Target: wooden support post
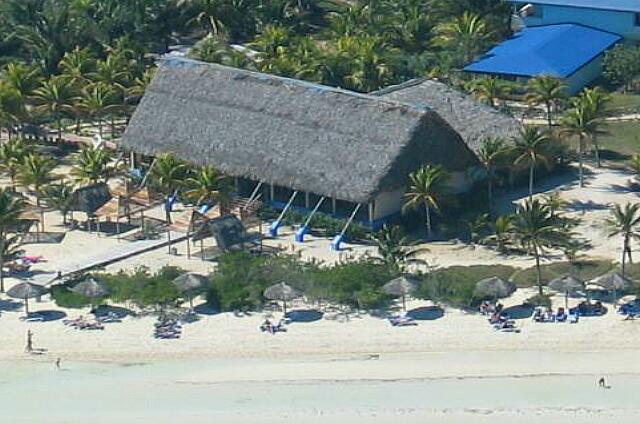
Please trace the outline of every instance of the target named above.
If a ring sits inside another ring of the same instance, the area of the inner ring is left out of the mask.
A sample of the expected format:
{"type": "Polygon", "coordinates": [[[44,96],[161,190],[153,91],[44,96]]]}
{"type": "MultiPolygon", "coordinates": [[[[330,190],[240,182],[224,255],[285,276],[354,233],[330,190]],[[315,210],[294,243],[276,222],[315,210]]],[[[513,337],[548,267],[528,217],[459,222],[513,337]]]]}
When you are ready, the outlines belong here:
{"type": "Polygon", "coordinates": [[[116,221],[116,229],[117,241],[120,241],[120,229],[119,216],[116,221]]]}
{"type": "Polygon", "coordinates": [[[305,208],[307,208],[308,209],[310,205],[310,196],[309,192],[305,192],[305,208]]]}
{"type": "Polygon", "coordinates": [[[372,223],[373,223],[374,219],[374,200],[373,200],[369,203],[368,208],[368,214],[369,222],[372,223]]]}
{"type": "Polygon", "coordinates": [[[187,231],[186,238],[186,243],[187,259],[190,259],[191,254],[190,249],[190,233],[191,232],[187,231]]]}
{"type": "Polygon", "coordinates": [[[336,204],[336,199],[332,197],[331,202],[332,200],[332,213],[335,217],[336,213],[336,209],[337,211],[336,204]]]}
{"type": "Polygon", "coordinates": [[[168,248],[168,253],[171,254],[171,239],[170,228],[167,228],[167,232],[168,248]]]}
{"type": "Polygon", "coordinates": [[[200,244],[201,256],[201,260],[204,261],[205,261],[204,243],[204,237],[200,239],[200,244]]]}
{"type": "Polygon", "coordinates": [[[274,201],[275,196],[275,192],[274,185],[272,184],[270,184],[270,201],[274,201]]]}

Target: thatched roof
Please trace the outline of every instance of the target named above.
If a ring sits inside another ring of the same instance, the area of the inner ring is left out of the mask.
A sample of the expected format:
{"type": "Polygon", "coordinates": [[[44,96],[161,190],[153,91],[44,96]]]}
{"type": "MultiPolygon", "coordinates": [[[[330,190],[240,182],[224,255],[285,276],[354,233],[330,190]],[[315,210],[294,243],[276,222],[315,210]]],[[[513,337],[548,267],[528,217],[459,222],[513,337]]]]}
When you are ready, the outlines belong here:
{"type": "Polygon", "coordinates": [[[413,104],[427,106],[433,109],[457,131],[472,150],[477,151],[483,139],[490,137],[499,137],[509,140],[513,137],[518,135],[521,125],[518,120],[506,113],[497,110],[476,100],[466,93],[457,90],[441,82],[425,79],[415,79],[396,86],[392,86],[374,93],[384,98],[413,104]]]}
{"type": "Polygon", "coordinates": [[[227,175],[242,177],[355,202],[367,202],[380,190],[404,187],[408,173],[426,163],[442,164],[450,170],[461,171],[476,163],[476,159],[457,133],[433,111],[425,108],[290,79],[179,58],[172,58],[164,61],[133,116],[123,138],[122,146],[150,155],[169,152],[196,164],[211,164],[227,175]]]}
{"type": "Polygon", "coordinates": [[[94,213],[111,199],[109,188],[106,183],[99,183],[79,188],[72,193],[72,201],[69,210],[72,211],[84,212],[90,215],[94,213]]]}
{"type": "Polygon", "coordinates": [[[140,212],[146,210],[146,207],[137,203],[126,197],[117,196],[112,198],[106,203],[96,210],[94,211],[94,215],[100,218],[107,218],[115,220],[125,217],[129,217],[132,215],[140,212]]]}

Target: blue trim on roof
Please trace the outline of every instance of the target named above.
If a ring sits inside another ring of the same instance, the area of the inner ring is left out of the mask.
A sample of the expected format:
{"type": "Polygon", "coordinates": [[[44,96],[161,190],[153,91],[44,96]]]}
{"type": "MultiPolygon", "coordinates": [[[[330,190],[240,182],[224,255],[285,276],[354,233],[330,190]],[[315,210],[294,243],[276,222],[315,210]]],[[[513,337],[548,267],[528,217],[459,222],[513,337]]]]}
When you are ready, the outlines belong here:
{"type": "Polygon", "coordinates": [[[556,24],[542,26],[528,27],[492,49],[480,59],[464,68],[466,72],[506,75],[525,77],[532,77],[545,74],[561,78],[568,78],[579,70],[598,57],[615,44],[622,40],[621,36],[582,25],[574,24],[556,24]]]}
{"type": "Polygon", "coordinates": [[[570,7],[594,9],[605,10],[629,12],[640,12],[640,0],[532,0],[528,2],[525,0],[507,0],[513,3],[526,3],[564,7],[570,7]]]}

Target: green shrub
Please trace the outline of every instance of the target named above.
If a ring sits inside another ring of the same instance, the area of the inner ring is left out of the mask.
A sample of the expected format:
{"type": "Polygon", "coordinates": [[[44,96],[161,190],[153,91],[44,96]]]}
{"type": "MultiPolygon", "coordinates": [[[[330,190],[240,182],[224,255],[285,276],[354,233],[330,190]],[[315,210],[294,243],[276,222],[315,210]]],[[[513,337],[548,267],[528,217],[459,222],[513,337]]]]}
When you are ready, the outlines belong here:
{"type": "Polygon", "coordinates": [[[477,305],[481,299],[474,296],[475,288],[477,282],[483,279],[496,276],[505,280],[509,280],[516,270],[515,268],[504,265],[475,265],[473,266],[455,266],[435,271],[424,275],[422,282],[416,294],[417,297],[434,300],[432,301],[446,303],[456,307],[461,307],[465,308],[477,305]]]}
{"type": "Polygon", "coordinates": [[[536,295],[526,300],[526,303],[536,307],[539,306],[550,308],[552,304],[550,296],[545,294],[546,295],[539,296],[541,295],[537,294],[536,295]]]}
{"type": "Polygon", "coordinates": [[[57,306],[64,308],[81,308],[91,305],[91,300],[81,295],[75,293],[69,290],[69,288],[65,285],[60,284],[52,286],[50,292],[51,298],[53,299],[57,306]]]}
{"type": "MultiPolygon", "coordinates": [[[[559,262],[540,266],[543,284],[545,284],[549,281],[562,275],[569,274],[583,280],[589,280],[613,270],[614,266],[612,262],[607,260],[580,260],[582,261],[564,262],[559,262]]],[[[516,272],[512,278],[518,287],[530,287],[537,284],[537,275],[535,267],[530,267],[516,272]]]]}

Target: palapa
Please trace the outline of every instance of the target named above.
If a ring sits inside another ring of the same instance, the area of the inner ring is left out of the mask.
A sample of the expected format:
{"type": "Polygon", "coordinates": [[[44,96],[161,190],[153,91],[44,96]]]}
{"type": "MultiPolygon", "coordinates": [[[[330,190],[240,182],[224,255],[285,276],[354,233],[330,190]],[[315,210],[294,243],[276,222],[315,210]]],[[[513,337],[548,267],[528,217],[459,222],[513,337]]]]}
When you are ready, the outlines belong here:
{"type": "Polygon", "coordinates": [[[476,295],[484,297],[490,297],[494,299],[504,298],[509,296],[515,292],[517,288],[513,282],[504,280],[497,277],[491,277],[479,281],[476,283],[475,292],[476,295]]]}
{"type": "Polygon", "coordinates": [[[190,309],[193,310],[193,299],[194,295],[206,289],[209,284],[209,280],[207,276],[192,272],[188,272],[182,274],[173,280],[173,284],[175,285],[179,292],[187,296],[190,304],[190,309]]]}
{"type": "Polygon", "coordinates": [[[401,276],[391,280],[385,284],[384,284],[382,288],[384,292],[390,295],[402,298],[402,302],[403,308],[406,312],[406,297],[412,293],[416,289],[418,285],[416,281],[405,276],[401,276]]]}
{"type": "Polygon", "coordinates": [[[504,112],[498,110],[475,99],[469,94],[438,81],[423,78],[412,80],[371,93],[387,99],[418,105],[427,105],[434,110],[452,127],[461,135],[463,139],[472,150],[478,151],[484,140],[489,137],[496,137],[507,140],[519,135],[522,126],[516,118],[504,112]]]}
{"type": "Polygon", "coordinates": [[[263,294],[266,299],[273,300],[278,300],[283,302],[283,311],[286,315],[287,307],[286,308],[287,302],[300,297],[300,292],[283,282],[280,283],[276,284],[269,287],[264,290],[263,294]]]}
{"type": "Polygon", "coordinates": [[[70,290],[75,293],[85,297],[93,299],[96,298],[101,298],[110,295],[110,289],[108,285],[103,281],[92,278],[88,278],[78,283],[73,287],[70,290]]]}
{"type": "Polygon", "coordinates": [[[123,135],[122,146],[143,154],[154,155],[170,152],[197,165],[212,165],[228,176],[244,178],[352,202],[367,203],[383,190],[404,187],[408,173],[425,164],[440,164],[453,172],[464,172],[470,167],[479,165],[477,159],[458,134],[436,113],[428,107],[413,105],[292,79],[181,58],[164,59],[123,135]]]}
{"type": "Polygon", "coordinates": [[[611,272],[598,277],[590,281],[589,283],[600,287],[606,290],[617,292],[623,292],[633,288],[635,284],[632,280],[628,278],[617,272],[611,272]]]}
{"type": "Polygon", "coordinates": [[[554,279],[548,283],[549,287],[554,290],[565,294],[565,308],[569,309],[568,308],[568,300],[569,294],[577,292],[585,288],[584,282],[573,276],[568,274],[554,279]]]}
{"type": "Polygon", "coordinates": [[[16,284],[7,291],[7,295],[13,298],[24,300],[25,304],[25,315],[29,316],[28,299],[35,298],[40,296],[46,292],[46,288],[40,285],[35,284],[28,282],[24,282],[16,284]]]}

